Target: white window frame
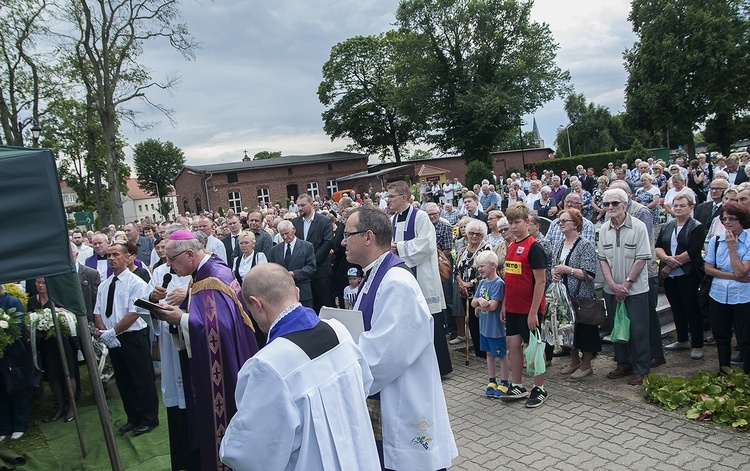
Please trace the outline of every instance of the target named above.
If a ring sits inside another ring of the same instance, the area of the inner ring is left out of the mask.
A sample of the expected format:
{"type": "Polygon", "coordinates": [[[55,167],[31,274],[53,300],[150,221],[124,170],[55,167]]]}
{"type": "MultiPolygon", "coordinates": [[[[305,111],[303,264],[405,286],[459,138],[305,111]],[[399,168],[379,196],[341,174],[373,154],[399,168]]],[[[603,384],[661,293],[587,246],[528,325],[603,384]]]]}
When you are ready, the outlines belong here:
{"type": "Polygon", "coordinates": [[[338,187],[337,180],[328,180],[327,183],[327,189],[329,193],[329,196],[331,196],[338,191],[338,187]]]}
{"type": "Polygon", "coordinates": [[[241,194],[240,191],[230,191],[228,194],[228,201],[229,209],[232,209],[238,215],[242,210],[241,194]]]}
{"type": "Polygon", "coordinates": [[[270,190],[267,188],[260,188],[257,190],[258,198],[258,204],[263,203],[267,205],[271,205],[270,190]]]}
{"type": "Polygon", "coordinates": [[[316,182],[308,182],[307,185],[307,193],[313,198],[317,197],[315,196],[320,196],[319,187],[318,183],[316,182]]]}

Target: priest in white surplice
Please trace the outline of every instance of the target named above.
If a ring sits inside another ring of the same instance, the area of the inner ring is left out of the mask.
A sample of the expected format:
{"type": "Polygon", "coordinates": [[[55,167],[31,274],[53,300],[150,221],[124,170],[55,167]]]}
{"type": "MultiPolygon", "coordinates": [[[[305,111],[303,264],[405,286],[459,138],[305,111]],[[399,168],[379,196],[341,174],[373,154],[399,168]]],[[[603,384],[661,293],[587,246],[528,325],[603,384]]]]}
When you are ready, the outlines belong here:
{"type": "Polygon", "coordinates": [[[244,364],[239,373],[235,395],[238,410],[230,423],[222,442],[220,455],[221,461],[235,470],[380,470],[379,462],[365,398],[372,382],[372,377],[362,354],[343,325],[337,321],[321,321],[312,309],[303,307],[298,301],[299,295],[293,279],[284,268],[276,264],[265,264],[252,268],[243,282],[243,299],[262,330],[269,333],[267,345],[244,364]]]}
{"type": "Polygon", "coordinates": [[[382,447],[382,464],[385,469],[419,471],[433,471],[447,468],[458,454],[449,421],[445,399],[433,346],[433,320],[419,285],[405,263],[390,251],[392,231],[391,222],[381,210],[362,207],[355,210],[346,221],[343,244],[346,249],[347,260],[363,267],[365,277],[353,309],[362,311],[365,331],[360,335],[359,344],[374,378],[368,400],[376,440],[382,447]]]}

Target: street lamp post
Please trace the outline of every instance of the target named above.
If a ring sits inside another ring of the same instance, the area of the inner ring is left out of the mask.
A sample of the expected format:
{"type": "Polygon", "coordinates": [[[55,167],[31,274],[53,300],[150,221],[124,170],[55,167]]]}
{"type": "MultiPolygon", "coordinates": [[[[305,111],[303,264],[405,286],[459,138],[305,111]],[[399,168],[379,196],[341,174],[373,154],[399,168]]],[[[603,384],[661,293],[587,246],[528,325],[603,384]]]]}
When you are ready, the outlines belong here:
{"type": "Polygon", "coordinates": [[[38,149],[39,145],[39,140],[41,133],[41,129],[39,125],[36,120],[33,120],[33,125],[31,129],[33,141],[33,147],[38,149]]]}
{"type": "Polygon", "coordinates": [[[574,126],[574,123],[570,123],[566,128],[566,132],[568,143],[569,153],[569,157],[573,156],[572,155],[571,146],[570,140],[569,133],[568,129],[573,126],[574,126]]]}

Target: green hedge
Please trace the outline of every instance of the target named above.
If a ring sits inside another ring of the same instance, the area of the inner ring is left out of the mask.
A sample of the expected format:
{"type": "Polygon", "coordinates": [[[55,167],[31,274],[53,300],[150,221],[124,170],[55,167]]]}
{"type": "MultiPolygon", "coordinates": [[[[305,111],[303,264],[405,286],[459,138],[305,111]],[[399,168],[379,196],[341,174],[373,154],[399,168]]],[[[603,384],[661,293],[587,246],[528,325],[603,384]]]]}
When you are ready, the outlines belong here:
{"type": "Polygon", "coordinates": [[[566,170],[569,174],[575,174],[575,170],[578,164],[582,165],[586,168],[593,167],[597,176],[601,175],[601,169],[606,167],[610,161],[617,165],[627,163],[631,169],[633,164],[633,159],[628,157],[629,151],[617,151],[595,154],[581,155],[570,157],[549,159],[531,164],[525,166],[541,175],[542,170],[552,170],[559,175],[562,170],[566,170]]]}

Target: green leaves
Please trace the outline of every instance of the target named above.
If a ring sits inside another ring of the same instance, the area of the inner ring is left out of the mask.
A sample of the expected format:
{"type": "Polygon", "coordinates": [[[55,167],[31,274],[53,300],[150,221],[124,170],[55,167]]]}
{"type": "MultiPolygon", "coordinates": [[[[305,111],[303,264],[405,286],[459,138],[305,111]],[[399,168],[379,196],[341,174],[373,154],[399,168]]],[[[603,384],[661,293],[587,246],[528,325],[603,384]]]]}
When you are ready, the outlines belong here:
{"type": "Polygon", "coordinates": [[[158,211],[166,217],[171,208],[167,197],[173,188],[172,184],[185,163],[185,158],[182,150],[169,141],[163,143],[154,139],[149,139],[135,145],[133,155],[139,187],[153,196],[159,196],[161,205],[158,211]]]}
{"type": "Polygon", "coordinates": [[[750,377],[738,368],[724,368],[725,375],[713,375],[706,373],[700,373],[688,380],[680,378],[649,374],[644,380],[644,393],[647,400],[656,403],[669,410],[687,408],[686,418],[696,420],[707,420],[724,425],[730,425],[736,429],[746,431],[750,424],[750,404],[748,400],[748,392],[750,392],[750,377]]]}

